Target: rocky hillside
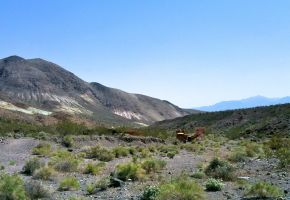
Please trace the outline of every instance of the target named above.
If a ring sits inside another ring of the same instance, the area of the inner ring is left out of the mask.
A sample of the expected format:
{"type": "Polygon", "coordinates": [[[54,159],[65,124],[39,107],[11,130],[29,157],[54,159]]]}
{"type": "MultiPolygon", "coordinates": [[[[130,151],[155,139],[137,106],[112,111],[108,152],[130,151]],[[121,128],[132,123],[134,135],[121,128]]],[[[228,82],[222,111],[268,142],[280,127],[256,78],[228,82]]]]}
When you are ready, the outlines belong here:
{"type": "Polygon", "coordinates": [[[279,105],[264,107],[258,107],[249,109],[245,109],[225,111],[218,112],[204,113],[196,114],[178,118],[171,120],[167,120],[155,123],[152,127],[161,129],[172,130],[183,128],[189,131],[193,131],[194,127],[206,127],[210,131],[218,133],[222,133],[234,138],[242,136],[245,137],[253,135],[258,135],[260,136],[272,134],[285,134],[289,136],[290,130],[290,104],[282,104],[284,105],[279,105]]]}
{"type": "Polygon", "coordinates": [[[40,59],[26,59],[16,56],[12,56],[0,60],[0,108],[5,109],[14,110],[20,112],[29,112],[25,114],[31,114],[31,109],[35,113],[48,115],[57,112],[61,112],[90,118],[100,122],[110,122],[127,123],[131,122],[138,123],[150,124],[154,122],[183,116],[189,113],[166,101],[161,100],[142,95],[127,93],[117,89],[109,88],[98,83],[89,83],[82,80],[72,73],[53,63],[40,59]]]}

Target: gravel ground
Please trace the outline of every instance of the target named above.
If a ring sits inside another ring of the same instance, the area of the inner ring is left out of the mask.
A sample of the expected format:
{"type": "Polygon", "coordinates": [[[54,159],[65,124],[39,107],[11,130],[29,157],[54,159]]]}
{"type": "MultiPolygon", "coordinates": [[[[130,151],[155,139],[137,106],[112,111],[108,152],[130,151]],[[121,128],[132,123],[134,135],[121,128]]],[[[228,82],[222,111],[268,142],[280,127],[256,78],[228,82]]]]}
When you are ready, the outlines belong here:
{"type": "MultiPolygon", "coordinates": [[[[127,162],[131,160],[131,158],[119,158],[107,163],[106,168],[99,176],[86,175],[78,173],[62,174],[56,180],[42,182],[52,191],[52,199],[68,199],[73,196],[85,196],[89,199],[105,199],[123,200],[138,199],[146,185],[153,185],[158,183],[154,181],[144,182],[127,182],[123,187],[117,188],[109,188],[109,189],[90,196],[86,194],[86,186],[87,184],[101,179],[102,177],[107,176],[112,172],[117,164],[127,162]],[[57,191],[58,183],[64,176],[74,176],[81,182],[81,190],[75,191],[61,192],[57,191]]],[[[277,185],[286,192],[290,200],[290,177],[288,172],[276,170],[277,161],[273,159],[269,160],[263,159],[250,159],[245,162],[237,164],[238,171],[240,176],[245,176],[249,177],[249,182],[255,182],[259,180],[264,180],[277,185]]],[[[31,150],[41,141],[29,138],[22,138],[20,139],[7,139],[0,143],[0,163],[5,166],[5,171],[9,173],[15,173],[20,172],[26,160],[28,160],[31,156],[31,150]]],[[[188,174],[191,174],[197,171],[200,163],[208,162],[211,158],[211,153],[203,154],[195,154],[183,150],[172,159],[161,157],[157,157],[167,162],[166,168],[158,175],[164,179],[169,179],[184,172],[188,174]]],[[[241,199],[244,193],[243,188],[232,182],[226,182],[223,190],[219,192],[207,192],[207,200],[241,199]]],[[[80,146],[98,144],[107,147],[113,147],[120,144],[124,144],[124,141],[120,142],[115,140],[100,139],[87,143],[83,140],[80,146]]],[[[206,180],[196,180],[203,186],[206,180]]],[[[129,145],[140,146],[139,142],[131,143],[129,145]]],[[[21,175],[26,180],[32,179],[30,177],[21,175]]],[[[77,152],[78,148],[73,150],[77,152]]]]}

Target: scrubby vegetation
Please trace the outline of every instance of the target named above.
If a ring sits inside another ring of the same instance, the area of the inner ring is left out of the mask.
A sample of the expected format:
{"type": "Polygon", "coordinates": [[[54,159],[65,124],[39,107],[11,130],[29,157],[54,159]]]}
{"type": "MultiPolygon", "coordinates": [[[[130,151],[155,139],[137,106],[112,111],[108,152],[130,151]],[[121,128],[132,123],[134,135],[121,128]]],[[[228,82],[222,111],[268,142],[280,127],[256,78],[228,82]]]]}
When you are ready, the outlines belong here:
{"type": "Polygon", "coordinates": [[[157,199],[160,200],[174,200],[178,199],[183,200],[201,200],[206,199],[205,194],[202,187],[199,185],[193,180],[192,180],[185,176],[181,176],[177,178],[170,181],[171,182],[164,183],[159,186],[160,192],[157,199]]]}
{"type": "Polygon", "coordinates": [[[100,162],[98,163],[87,163],[84,169],[84,173],[87,174],[97,175],[100,174],[101,170],[102,171],[106,164],[104,162],[100,162]]]}
{"type": "Polygon", "coordinates": [[[235,179],[235,173],[234,175],[235,170],[234,169],[230,164],[225,161],[221,160],[217,158],[214,158],[210,163],[205,170],[206,175],[210,176],[217,179],[221,179],[225,181],[231,181],[235,179]]]}
{"type": "Polygon", "coordinates": [[[59,186],[59,190],[62,191],[78,190],[80,188],[80,184],[78,180],[74,177],[68,177],[64,178],[60,183],[59,186]]]}
{"type": "Polygon", "coordinates": [[[57,176],[57,172],[51,167],[49,166],[45,166],[41,168],[36,170],[34,173],[33,178],[37,179],[46,180],[52,180],[57,176]]]}
{"type": "Polygon", "coordinates": [[[114,153],[111,151],[105,148],[103,148],[99,146],[93,146],[95,147],[91,147],[86,153],[87,157],[89,158],[93,158],[97,159],[101,161],[107,162],[113,160],[115,157],[114,153]]]}
{"type": "Polygon", "coordinates": [[[62,140],[62,144],[66,147],[70,148],[71,147],[74,145],[74,141],[73,136],[69,135],[65,135],[62,140]]]}
{"type": "Polygon", "coordinates": [[[147,186],[144,191],[140,199],[143,200],[157,200],[158,196],[160,192],[160,189],[156,186],[147,186]]]}
{"type": "Polygon", "coordinates": [[[164,160],[152,159],[146,159],[146,160],[142,162],[141,166],[145,171],[147,174],[154,173],[158,172],[159,171],[165,167],[166,166],[166,162],[164,160]]]}
{"type": "Polygon", "coordinates": [[[222,190],[222,189],[224,185],[222,181],[217,179],[211,178],[209,178],[206,183],[205,186],[206,186],[206,190],[209,191],[218,191],[222,190]]]}
{"type": "Polygon", "coordinates": [[[44,163],[42,163],[38,158],[34,158],[32,159],[27,161],[23,168],[22,172],[25,174],[29,175],[33,175],[34,172],[38,169],[44,165],[44,163]]]}
{"type": "Polygon", "coordinates": [[[81,161],[80,160],[76,155],[64,150],[60,150],[56,152],[55,152],[49,163],[49,165],[54,167],[55,169],[56,170],[62,172],[73,172],[78,171],[78,167],[81,161]]]}
{"type": "Polygon", "coordinates": [[[51,149],[51,145],[47,143],[41,143],[34,148],[33,149],[33,154],[36,155],[44,156],[48,156],[50,155],[52,151],[51,149]]]}
{"type": "Polygon", "coordinates": [[[87,185],[87,190],[88,194],[94,194],[98,191],[102,191],[107,189],[111,184],[110,177],[105,177],[101,179],[95,183],[91,183],[87,185]]]}
{"type": "Polygon", "coordinates": [[[29,198],[30,199],[34,200],[39,199],[48,198],[50,197],[50,193],[40,182],[31,180],[25,183],[25,189],[26,193],[29,198]]]}
{"type": "Polygon", "coordinates": [[[129,148],[122,146],[118,146],[120,147],[115,147],[112,151],[114,154],[116,158],[123,157],[124,157],[128,156],[130,152],[129,149],[129,148]]]}
{"type": "Polygon", "coordinates": [[[257,183],[252,185],[248,188],[246,192],[246,196],[249,196],[261,198],[275,198],[282,197],[283,195],[283,193],[280,188],[274,185],[270,184],[266,182],[259,182],[257,183]]]}
{"type": "Polygon", "coordinates": [[[0,199],[7,200],[27,200],[26,192],[24,186],[23,180],[17,175],[10,175],[3,173],[1,174],[0,175],[0,199]]]}
{"type": "Polygon", "coordinates": [[[282,138],[278,136],[274,136],[276,137],[272,137],[267,143],[266,141],[264,147],[266,154],[266,156],[271,158],[272,157],[277,158],[280,162],[280,167],[283,168],[288,168],[286,169],[290,170],[290,147],[289,149],[290,143],[290,138],[282,138]]]}
{"type": "Polygon", "coordinates": [[[133,180],[134,181],[139,180],[143,180],[145,177],[145,173],[146,173],[144,169],[143,169],[139,163],[135,163],[131,162],[130,163],[120,164],[116,167],[115,176],[119,179],[123,181],[133,180]]]}

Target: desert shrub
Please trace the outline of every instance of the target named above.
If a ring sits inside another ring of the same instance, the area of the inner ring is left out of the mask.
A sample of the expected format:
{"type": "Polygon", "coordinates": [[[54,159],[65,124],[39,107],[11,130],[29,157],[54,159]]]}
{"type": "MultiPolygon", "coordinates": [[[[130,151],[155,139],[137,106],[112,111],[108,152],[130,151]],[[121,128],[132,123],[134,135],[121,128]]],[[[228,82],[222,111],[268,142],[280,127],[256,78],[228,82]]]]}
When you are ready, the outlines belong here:
{"type": "Polygon", "coordinates": [[[68,177],[64,178],[60,183],[59,188],[60,191],[65,191],[78,190],[80,188],[80,184],[78,180],[74,177],[68,177]]]}
{"type": "Polygon", "coordinates": [[[43,140],[47,140],[49,137],[49,133],[43,132],[45,131],[40,131],[38,134],[37,132],[36,139],[43,140]]]}
{"type": "Polygon", "coordinates": [[[102,171],[105,166],[105,163],[104,162],[100,162],[96,164],[92,163],[87,163],[86,167],[85,165],[84,173],[86,174],[90,174],[97,175],[102,171]]]}
{"type": "Polygon", "coordinates": [[[160,151],[161,155],[164,155],[170,157],[168,158],[173,158],[175,155],[179,153],[179,152],[176,146],[174,145],[162,145],[157,149],[160,151]]]}
{"type": "Polygon", "coordinates": [[[37,179],[46,180],[53,180],[55,176],[56,178],[57,173],[56,172],[52,167],[48,166],[45,166],[41,168],[36,170],[34,173],[33,178],[37,179]]]}
{"type": "Polygon", "coordinates": [[[50,155],[52,151],[51,150],[51,145],[47,143],[41,143],[37,145],[37,146],[33,148],[32,153],[35,155],[45,156],[49,156],[50,155]]]}
{"type": "Polygon", "coordinates": [[[24,186],[23,180],[17,175],[10,175],[6,174],[2,173],[4,174],[0,174],[0,199],[7,200],[26,200],[29,198],[27,198],[24,186]]]}
{"type": "Polygon", "coordinates": [[[278,159],[279,161],[279,165],[281,168],[285,168],[290,169],[290,147],[289,149],[290,143],[290,139],[288,138],[280,138],[276,136],[273,136],[272,139],[264,144],[264,149],[267,157],[273,157],[278,159]]]}
{"type": "Polygon", "coordinates": [[[25,164],[22,170],[22,174],[23,173],[27,175],[33,175],[33,173],[38,169],[40,168],[45,164],[43,163],[37,158],[33,158],[33,159],[28,160],[25,164]]]}
{"type": "Polygon", "coordinates": [[[16,161],[14,160],[10,160],[9,163],[10,166],[12,166],[16,165],[16,161]]]}
{"type": "Polygon", "coordinates": [[[164,160],[152,159],[147,159],[143,162],[142,162],[141,166],[145,171],[148,174],[157,172],[161,170],[166,166],[166,162],[164,160]]]}
{"type": "Polygon", "coordinates": [[[148,149],[151,153],[155,153],[157,150],[156,145],[150,145],[147,147],[148,149]]]}
{"type": "Polygon", "coordinates": [[[130,154],[132,155],[136,155],[137,151],[135,147],[129,147],[128,149],[130,154]]]}
{"type": "Polygon", "coordinates": [[[70,197],[69,200],[86,200],[86,198],[85,197],[73,196],[75,197],[70,197]]]}
{"type": "Polygon", "coordinates": [[[55,152],[49,163],[49,165],[52,165],[57,171],[64,172],[74,172],[78,170],[79,163],[81,162],[77,157],[77,156],[67,151],[60,150],[56,152],[55,152]]]}
{"type": "Polygon", "coordinates": [[[140,152],[139,156],[142,158],[148,158],[152,156],[152,154],[148,148],[141,148],[139,152],[140,152]]]}
{"type": "Polygon", "coordinates": [[[96,189],[95,184],[91,183],[90,183],[88,184],[87,185],[86,190],[89,195],[95,194],[97,192],[96,189]]]}
{"type": "Polygon", "coordinates": [[[129,152],[129,149],[127,147],[119,146],[117,147],[115,147],[112,151],[115,155],[116,158],[123,157],[124,157],[128,156],[129,152]]]}
{"type": "Polygon", "coordinates": [[[27,194],[28,197],[33,200],[35,199],[35,200],[43,198],[47,198],[50,197],[50,193],[49,192],[40,182],[36,181],[29,181],[25,183],[25,190],[27,194]]]}
{"type": "Polygon", "coordinates": [[[249,157],[262,156],[260,157],[264,156],[264,152],[263,147],[262,145],[254,142],[247,142],[245,145],[245,151],[247,156],[249,157]]]}
{"type": "Polygon", "coordinates": [[[87,128],[84,124],[78,124],[68,120],[64,120],[60,122],[59,122],[56,127],[56,131],[61,135],[65,136],[66,135],[81,135],[85,134],[88,130],[88,126],[87,128]]]}
{"type": "Polygon", "coordinates": [[[205,174],[212,177],[217,179],[221,179],[225,181],[230,181],[235,179],[234,169],[228,162],[220,160],[221,159],[215,158],[210,162],[210,163],[205,170],[205,174]]]}
{"type": "Polygon", "coordinates": [[[278,151],[277,149],[276,156],[279,160],[279,163],[280,167],[284,168],[288,168],[286,169],[290,170],[290,148],[288,147],[285,148],[284,146],[282,149],[281,147],[278,151]]]}
{"type": "Polygon", "coordinates": [[[160,192],[159,188],[156,186],[147,186],[144,191],[140,199],[143,200],[157,200],[157,198],[160,192]]]}
{"type": "Polygon", "coordinates": [[[65,135],[62,140],[63,147],[64,146],[69,148],[72,147],[74,144],[74,140],[72,136],[70,135],[65,135]]]}
{"type": "Polygon", "coordinates": [[[209,191],[221,191],[224,186],[223,182],[220,180],[212,178],[209,178],[207,181],[205,187],[206,185],[206,190],[209,191]]]}
{"type": "Polygon", "coordinates": [[[174,179],[169,182],[162,184],[159,186],[160,190],[160,192],[157,199],[160,200],[201,200],[205,199],[205,194],[202,187],[197,184],[194,180],[192,180],[185,176],[181,176],[174,179]]]}
{"type": "Polygon", "coordinates": [[[88,184],[86,189],[89,195],[90,194],[94,194],[98,191],[102,191],[105,190],[110,187],[111,182],[110,181],[110,177],[103,177],[103,178],[96,182],[97,183],[92,183],[88,184]]]}
{"type": "Polygon", "coordinates": [[[245,162],[247,158],[247,154],[244,150],[239,148],[240,149],[235,149],[234,152],[230,155],[229,160],[233,162],[245,162]]]}
{"type": "Polygon", "coordinates": [[[109,150],[105,148],[103,148],[99,146],[93,146],[95,147],[91,147],[87,152],[87,157],[90,158],[95,158],[101,161],[107,162],[113,160],[115,156],[114,153],[109,150]]]}
{"type": "Polygon", "coordinates": [[[204,172],[200,171],[198,172],[196,172],[191,175],[192,178],[199,179],[203,179],[205,176],[204,172]]]}
{"type": "Polygon", "coordinates": [[[117,165],[115,173],[115,176],[119,179],[123,181],[126,181],[130,179],[134,181],[136,180],[140,180],[144,179],[144,176],[145,172],[143,168],[138,163],[134,163],[130,162],[130,163],[121,164],[117,165]]]}
{"type": "Polygon", "coordinates": [[[246,191],[246,196],[251,196],[261,198],[273,198],[282,197],[283,195],[283,193],[280,188],[274,185],[272,185],[266,182],[259,182],[255,184],[250,186],[246,191]]]}
{"type": "Polygon", "coordinates": [[[180,144],[180,149],[183,149],[190,152],[194,152],[198,150],[197,145],[195,145],[191,143],[188,143],[184,144],[180,144]]]}

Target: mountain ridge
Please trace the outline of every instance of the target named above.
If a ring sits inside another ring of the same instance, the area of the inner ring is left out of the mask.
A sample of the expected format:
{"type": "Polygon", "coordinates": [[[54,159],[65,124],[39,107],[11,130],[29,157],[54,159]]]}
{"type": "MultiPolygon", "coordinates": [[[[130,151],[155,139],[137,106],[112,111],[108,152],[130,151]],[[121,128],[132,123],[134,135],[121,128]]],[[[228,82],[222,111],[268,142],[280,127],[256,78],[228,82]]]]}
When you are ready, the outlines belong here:
{"type": "Polygon", "coordinates": [[[209,106],[205,106],[193,108],[203,111],[210,112],[220,111],[231,110],[247,108],[252,108],[262,106],[267,106],[281,104],[290,103],[290,96],[283,97],[279,98],[270,98],[258,95],[259,96],[255,96],[239,100],[235,100],[223,101],[217,103],[209,106]]]}
{"type": "Polygon", "coordinates": [[[136,122],[140,123],[149,124],[166,119],[170,119],[187,115],[189,113],[167,101],[162,100],[139,94],[128,93],[118,89],[107,87],[99,83],[94,82],[90,83],[81,79],[71,72],[56,64],[39,58],[33,59],[27,59],[17,56],[11,56],[0,60],[0,100],[16,103],[23,103],[41,109],[54,112],[64,112],[73,115],[85,116],[102,122],[113,121],[120,121],[120,123],[132,123],[136,122]]]}

